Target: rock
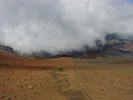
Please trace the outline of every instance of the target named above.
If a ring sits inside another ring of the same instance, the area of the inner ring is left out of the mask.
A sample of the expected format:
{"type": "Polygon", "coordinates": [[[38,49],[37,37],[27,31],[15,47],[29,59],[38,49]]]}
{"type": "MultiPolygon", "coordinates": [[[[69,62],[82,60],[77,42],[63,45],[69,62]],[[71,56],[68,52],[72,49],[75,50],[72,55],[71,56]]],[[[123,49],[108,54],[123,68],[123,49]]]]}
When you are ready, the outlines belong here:
{"type": "Polygon", "coordinates": [[[84,84],[81,83],[78,85],[82,86],[84,84]]]}
{"type": "Polygon", "coordinates": [[[29,85],[28,88],[29,89],[33,89],[33,86],[29,85]]]}
{"type": "Polygon", "coordinates": [[[23,96],[27,94],[24,93],[20,93],[19,96],[23,96]]]}
{"type": "Polygon", "coordinates": [[[102,92],[105,90],[102,88],[99,90],[102,92]]]}

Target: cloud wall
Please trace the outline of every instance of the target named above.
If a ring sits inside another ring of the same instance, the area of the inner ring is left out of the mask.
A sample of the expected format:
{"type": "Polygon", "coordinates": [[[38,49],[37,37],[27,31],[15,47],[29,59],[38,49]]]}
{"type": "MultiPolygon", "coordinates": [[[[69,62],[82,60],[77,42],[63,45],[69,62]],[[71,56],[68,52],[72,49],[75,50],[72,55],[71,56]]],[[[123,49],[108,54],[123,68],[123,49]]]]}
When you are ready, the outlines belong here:
{"type": "Polygon", "coordinates": [[[86,45],[91,48],[95,47],[95,40],[99,39],[104,42],[105,33],[118,33],[122,35],[133,35],[133,4],[128,0],[0,0],[0,42],[4,44],[12,47],[16,50],[21,53],[26,53],[28,54],[34,52],[46,51],[50,53],[56,54],[60,52],[65,52],[75,50],[83,50],[83,46],[86,45]]]}

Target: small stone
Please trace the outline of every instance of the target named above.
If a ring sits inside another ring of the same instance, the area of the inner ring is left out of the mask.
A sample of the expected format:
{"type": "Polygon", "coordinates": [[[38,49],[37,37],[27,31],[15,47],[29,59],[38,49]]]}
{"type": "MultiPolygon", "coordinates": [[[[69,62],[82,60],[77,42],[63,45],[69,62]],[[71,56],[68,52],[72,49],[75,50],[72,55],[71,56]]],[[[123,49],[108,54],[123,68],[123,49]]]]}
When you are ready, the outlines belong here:
{"type": "Polygon", "coordinates": [[[25,94],[21,93],[18,95],[22,96],[25,94]]]}
{"type": "Polygon", "coordinates": [[[28,89],[32,89],[34,88],[30,85],[29,84],[28,89]]]}
{"type": "Polygon", "coordinates": [[[81,86],[82,86],[82,83],[78,84],[81,86]]]}
{"type": "Polygon", "coordinates": [[[102,88],[99,90],[102,92],[105,90],[102,88]]]}
{"type": "Polygon", "coordinates": [[[21,93],[18,95],[23,96],[27,94],[21,93]]]}

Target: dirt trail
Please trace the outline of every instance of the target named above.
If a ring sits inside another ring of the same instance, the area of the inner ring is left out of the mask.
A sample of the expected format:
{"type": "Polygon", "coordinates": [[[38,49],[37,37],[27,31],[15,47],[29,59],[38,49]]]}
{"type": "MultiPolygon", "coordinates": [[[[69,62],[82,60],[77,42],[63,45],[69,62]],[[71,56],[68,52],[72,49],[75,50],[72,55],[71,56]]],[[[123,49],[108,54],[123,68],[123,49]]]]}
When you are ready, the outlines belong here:
{"type": "Polygon", "coordinates": [[[57,91],[63,95],[68,99],[66,100],[91,100],[93,99],[89,98],[88,97],[85,92],[85,91],[78,89],[79,88],[75,89],[71,88],[71,83],[69,79],[68,78],[67,74],[63,73],[64,74],[57,72],[54,71],[54,72],[49,73],[52,75],[52,79],[55,80],[55,83],[54,83],[57,88],[57,91]]]}
{"type": "Polygon", "coordinates": [[[5,69],[0,69],[0,100],[132,100],[133,96],[133,68],[132,70],[127,68],[127,70],[113,69],[85,69],[64,69],[64,71],[59,71],[54,69],[48,70],[32,70],[28,69],[23,70],[23,69],[19,70],[13,69],[15,70],[5,69]]]}
{"type": "Polygon", "coordinates": [[[0,100],[133,100],[133,62],[132,58],[115,58],[89,59],[74,59],[69,58],[47,59],[38,59],[21,57],[15,56],[17,55],[0,54],[0,100]]]}

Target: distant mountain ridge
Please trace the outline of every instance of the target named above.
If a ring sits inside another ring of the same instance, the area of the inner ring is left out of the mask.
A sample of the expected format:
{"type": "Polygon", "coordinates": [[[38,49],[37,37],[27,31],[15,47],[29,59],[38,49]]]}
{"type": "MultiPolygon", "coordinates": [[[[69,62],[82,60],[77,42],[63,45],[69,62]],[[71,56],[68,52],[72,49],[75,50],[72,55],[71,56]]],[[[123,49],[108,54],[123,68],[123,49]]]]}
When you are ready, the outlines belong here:
{"type": "MultiPolygon", "coordinates": [[[[130,39],[121,37],[117,34],[107,34],[105,37],[105,44],[103,45],[100,40],[96,40],[96,48],[94,48],[92,49],[87,46],[84,46],[85,50],[83,51],[74,51],[63,53],[61,53],[54,55],[44,51],[40,52],[35,52],[28,56],[30,56],[42,58],[47,57],[51,58],[55,57],[53,58],[60,57],[65,57],[82,58],[87,58],[85,59],[91,58],[95,58],[100,56],[103,57],[117,56],[122,57],[133,57],[133,40],[130,38],[128,38],[130,39]]],[[[0,45],[0,51],[11,52],[15,52],[13,48],[9,46],[0,45]]]]}
{"type": "Polygon", "coordinates": [[[104,38],[106,39],[106,43],[103,47],[103,54],[109,56],[133,56],[133,40],[127,38],[123,39],[125,38],[119,36],[116,34],[109,34],[104,38]]]}
{"type": "Polygon", "coordinates": [[[122,57],[133,57],[133,40],[126,38],[125,39],[122,37],[121,37],[117,34],[107,34],[105,37],[105,42],[104,46],[103,44],[101,44],[100,40],[97,40],[96,42],[96,46],[97,44],[96,48],[94,48],[92,49],[86,46],[84,48],[86,49],[83,51],[74,51],[63,53],[62,53],[55,55],[50,54],[46,52],[41,52],[40,51],[39,56],[38,55],[38,53],[34,53],[34,54],[36,57],[45,57],[43,56],[52,57],[66,57],[81,58],[95,58],[100,56],[105,57],[117,56],[122,57]]]}

